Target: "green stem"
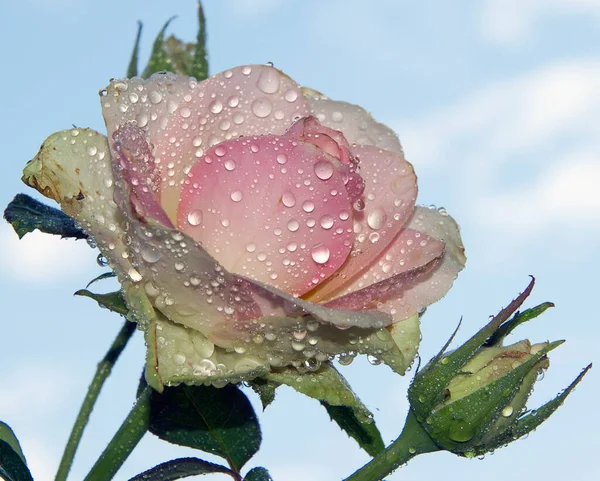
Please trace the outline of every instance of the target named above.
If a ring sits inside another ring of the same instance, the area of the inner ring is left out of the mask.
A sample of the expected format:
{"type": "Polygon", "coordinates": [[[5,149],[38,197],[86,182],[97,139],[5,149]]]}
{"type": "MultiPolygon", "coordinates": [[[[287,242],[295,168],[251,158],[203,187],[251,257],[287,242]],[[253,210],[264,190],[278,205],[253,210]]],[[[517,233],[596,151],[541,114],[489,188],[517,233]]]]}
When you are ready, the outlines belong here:
{"type": "Polygon", "coordinates": [[[150,404],[152,389],[150,386],[146,386],[137,399],[136,403],[100,457],[96,462],[84,480],[85,481],[107,481],[112,480],[114,476],[147,431],[149,422],[150,410],[150,404]]]}
{"type": "Polygon", "coordinates": [[[65,481],[67,478],[80,442],[85,428],[89,420],[91,413],[103,386],[117,360],[135,331],[136,327],[135,323],[126,320],[106,354],[97,367],[96,372],[81,406],[68,440],[54,481],[65,481]]]}
{"type": "Polygon", "coordinates": [[[420,424],[411,408],[408,414],[404,428],[400,436],[381,453],[343,481],[381,481],[385,477],[417,455],[440,450],[420,424]]]}

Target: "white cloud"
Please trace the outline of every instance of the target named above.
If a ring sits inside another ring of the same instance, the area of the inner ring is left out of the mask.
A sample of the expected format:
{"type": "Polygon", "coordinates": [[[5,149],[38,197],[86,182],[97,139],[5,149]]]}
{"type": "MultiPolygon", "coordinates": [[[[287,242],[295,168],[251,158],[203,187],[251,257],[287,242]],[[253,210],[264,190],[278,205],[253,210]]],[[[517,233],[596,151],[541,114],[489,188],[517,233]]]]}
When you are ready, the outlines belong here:
{"type": "Polygon", "coordinates": [[[84,241],[68,240],[36,231],[26,235],[20,240],[7,222],[0,226],[0,264],[6,277],[14,278],[25,281],[39,283],[55,282],[90,268],[93,264],[96,254],[84,241]]]}
{"type": "Polygon", "coordinates": [[[543,241],[544,248],[558,252],[570,250],[570,261],[579,262],[589,256],[589,237],[600,233],[600,143],[600,60],[581,59],[558,63],[535,70],[519,77],[485,87],[455,104],[416,123],[397,126],[408,157],[415,165],[418,173],[430,175],[439,179],[451,177],[450,195],[455,196],[453,212],[463,224],[469,224],[482,236],[491,241],[486,251],[495,253],[497,266],[507,261],[496,256],[510,256],[512,251],[526,253],[521,244],[535,240],[543,241]]]}
{"type": "Polygon", "coordinates": [[[522,44],[529,39],[540,20],[549,15],[563,16],[568,15],[595,15],[600,16],[600,2],[596,0],[486,0],[482,6],[480,16],[480,27],[483,37],[493,43],[501,45],[515,45],[522,44]]]}
{"type": "Polygon", "coordinates": [[[597,230],[600,222],[600,154],[595,157],[588,152],[583,152],[578,155],[570,155],[568,159],[560,160],[541,175],[533,185],[488,196],[476,205],[477,215],[484,223],[497,230],[516,229],[523,236],[529,237],[539,231],[549,229],[554,227],[568,229],[572,232],[592,229],[597,230]]]}

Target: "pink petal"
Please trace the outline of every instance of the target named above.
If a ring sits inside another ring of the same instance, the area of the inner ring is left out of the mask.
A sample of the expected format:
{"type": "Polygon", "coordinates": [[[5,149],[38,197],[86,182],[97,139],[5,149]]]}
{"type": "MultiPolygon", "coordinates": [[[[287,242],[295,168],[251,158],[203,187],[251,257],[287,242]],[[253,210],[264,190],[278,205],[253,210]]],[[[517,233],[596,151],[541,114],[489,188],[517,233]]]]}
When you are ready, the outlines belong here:
{"type": "Polygon", "coordinates": [[[308,298],[314,303],[329,299],[338,293],[374,263],[382,252],[389,246],[408,220],[412,212],[417,193],[416,177],[411,164],[400,155],[371,146],[354,146],[351,153],[360,160],[360,174],[367,184],[362,199],[354,203],[354,231],[356,235],[352,251],[345,264],[330,278],[309,294],[308,298]]]}
{"type": "Polygon", "coordinates": [[[314,287],[335,272],[345,261],[353,243],[351,205],[337,161],[314,146],[286,137],[265,136],[243,138],[224,142],[213,148],[192,168],[185,182],[178,214],[178,227],[196,240],[228,270],[274,286],[291,294],[300,295],[314,287]]]}
{"type": "Polygon", "coordinates": [[[188,169],[211,147],[223,141],[243,136],[270,134],[283,134],[295,120],[308,114],[308,108],[298,85],[288,77],[273,67],[262,65],[254,65],[235,68],[213,76],[202,82],[173,74],[156,74],[146,80],[138,78],[112,81],[102,99],[103,112],[110,137],[119,126],[134,120],[139,127],[145,130],[148,141],[153,145],[153,150],[161,178],[161,203],[171,219],[175,219],[182,182],[188,169]]]}
{"type": "Polygon", "coordinates": [[[422,278],[403,294],[401,298],[389,298],[380,309],[393,315],[395,319],[401,319],[407,317],[413,313],[418,312],[442,298],[448,291],[459,273],[463,268],[466,262],[459,227],[453,219],[442,211],[421,207],[417,207],[408,225],[411,228],[444,242],[445,250],[441,260],[433,270],[426,276],[422,278]]]}
{"type": "Polygon", "coordinates": [[[169,218],[158,202],[157,197],[157,175],[154,158],[145,139],[145,132],[132,123],[127,123],[116,130],[113,134],[113,149],[114,153],[113,160],[120,165],[122,177],[129,187],[131,192],[130,199],[133,204],[138,215],[143,219],[147,217],[155,220],[168,227],[174,227],[169,218]]]}
{"type": "Polygon", "coordinates": [[[352,154],[350,146],[342,133],[326,127],[319,123],[317,119],[313,117],[306,117],[297,121],[288,131],[285,135],[296,139],[316,145],[325,152],[341,161],[344,165],[343,169],[345,176],[345,184],[352,203],[358,200],[364,191],[365,184],[364,180],[357,171],[357,161],[352,154]]]}
{"type": "Polygon", "coordinates": [[[326,304],[335,307],[351,308],[340,301],[350,294],[359,292],[371,286],[391,279],[397,276],[398,282],[404,282],[401,276],[406,273],[413,272],[437,259],[441,258],[444,253],[445,247],[444,243],[427,235],[405,227],[379,256],[362,275],[355,277],[353,281],[345,285],[337,295],[341,296],[326,304]]]}
{"type": "Polygon", "coordinates": [[[332,100],[321,94],[310,89],[303,89],[304,95],[310,107],[311,113],[325,126],[342,132],[350,144],[367,145],[372,145],[385,150],[402,154],[402,148],[396,134],[389,127],[376,121],[369,113],[359,106],[345,102],[332,100]]]}

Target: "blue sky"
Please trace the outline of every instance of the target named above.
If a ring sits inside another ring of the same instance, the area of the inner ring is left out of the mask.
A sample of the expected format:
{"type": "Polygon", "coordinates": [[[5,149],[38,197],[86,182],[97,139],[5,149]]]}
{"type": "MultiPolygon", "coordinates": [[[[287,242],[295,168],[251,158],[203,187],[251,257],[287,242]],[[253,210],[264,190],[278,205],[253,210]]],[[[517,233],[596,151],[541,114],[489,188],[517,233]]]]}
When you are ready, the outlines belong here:
{"type": "MultiPolygon", "coordinates": [[[[449,295],[430,309],[424,319],[422,357],[430,358],[463,315],[462,340],[526,286],[530,273],[538,278],[530,306],[551,299],[557,306],[517,332],[514,341],[528,336],[532,341],[567,339],[567,343],[552,353],[550,369],[535,390],[531,404],[540,404],[567,385],[589,361],[598,361],[597,273],[600,266],[600,2],[594,0],[375,1],[327,0],[205,0],[212,74],[239,64],[272,62],[301,84],[315,88],[333,98],[360,104],[398,132],[407,156],[419,176],[420,204],[443,206],[460,222],[469,261],[449,295]]],[[[0,400],[0,418],[14,426],[38,481],[51,480],[75,413],[97,363],[118,330],[122,320],[71,294],[103,271],[95,263],[96,254],[83,242],[64,241],[35,233],[19,241],[8,225],[0,225],[0,298],[3,305],[0,400]]],[[[6,205],[17,192],[28,190],[20,181],[21,169],[50,133],[75,125],[104,130],[97,93],[112,78],[124,75],[139,18],[144,24],[142,59],[146,60],[153,37],[168,17],[178,15],[169,30],[187,41],[195,38],[195,1],[117,0],[24,0],[0,4],[0,45],[5,68],[0,80],[3,95],[0,122],[3,149],[0,180],[0,204],[6,205]]],[[[480,461],[459,459],[447,454],[423,455],[387,479],[391,480],[443,478],[447,481],[473,479],[504,480],[507,475],[530,478],[595,480],[600,473],[596,458],[600,425],[597,414],[598,376],[594,369],[561,410],[531,436],[480,461]]],[[[264,439],[262,451],[251,463],[266,465],[277,481],[329,481],[347,476],[367,458],[329,419],[317,403],[284,389],[261,417],[264,439]]],[[[82,479],[131,406],[145,350],[139,334],[121,359],[98,404],[76,460],[72,479],[82,479]]],[[[373,412],[387,443],[400,432],[407,407],[405,395],[409,380],[359,360],[342,371],[373,412]]],[[[117,478],[122,481],[156,463],[191,452],[169,446],[147,435],[117,478]]]]}

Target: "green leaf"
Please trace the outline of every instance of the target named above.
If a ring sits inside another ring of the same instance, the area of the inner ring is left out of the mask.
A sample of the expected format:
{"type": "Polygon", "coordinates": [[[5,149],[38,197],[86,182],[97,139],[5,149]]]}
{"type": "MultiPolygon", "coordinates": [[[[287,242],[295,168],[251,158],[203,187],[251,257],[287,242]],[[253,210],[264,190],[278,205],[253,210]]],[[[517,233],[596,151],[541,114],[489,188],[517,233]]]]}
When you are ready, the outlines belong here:
{"type": "Polygon", "coordinates": [[[172,63],[164,47],[165,32],[171,22],[176,17],[171,17],[164,25],[154,41],[152,52],[148,64],[142,74],[142,78],[147,78],[156,72],[165,71],[173,71],[171,67],[172,63]]]}
{"type": "Polygon", "coordinates": [[[322,400],[321,403],[325,408],[333,421],[337,423],[341,429],[345,431],[349,436],[356,440],[360,447],[373,457],[381,453],[385,448],[381,435],[374,421],[369,423],[360,421],[356,416],[355,412],[349,407],[345,406],[333,406],[322,400]]]}
{"type": "Polygon", "coordinates": [[[270,475],[267,469],[263,467],[255,467],[248,472],[243,481],[273,481],[273,479],[270,475]]]}
{"type": "Polygon", "coordinates": [[[344,377],[330,363],[324,363],[317,371],[300,374],[296,368],[287,368],[270,372],[263,376],[269,382],[279,384],[285,384],[293,388],[297,391],[310,397],[319,400],[327,410],[331,418],[370,455],[374,456],[385,448],[380,434],[373,420],[373,416],[352,390],[344,377]]]}
{"type": "Polygon", "coordinates": [[[197,5],[198,13],[199,26],[192,67],[191,66],[190,75],[194,77],[200,82],[208,77],[208,56],[206,46],[206,24],[202,4],[199,0],[197,5]]]}
{"type": "Polygon", "coordinates": [[[74,293],[74,295],[88,297],[94,300],[102,307],[122,315],[127,315],[129,311],[122,294],[121,291],[118,291],[105,294],[96,294],[91,292],[86,289],[80,289],[74,293]]]}
{"type": "Polygon", "coordinates": [[[165,388],[162,394],[153,391],[151,408],[150,431],[162,439],[171,443],[199,449],[226,459],[231,468],[238,472],[249,459],[258,451],[261,441],[261,433],[257,418],[250,403],[244,394],[235,385],[227,385],[221,389],[208,386],[181,386],[165,388]]]}
{"type": "Polygon", "coordinates": [[[110,271],[102,274],[93,279],[86,285],[86,290],[91,285],[95,283],[96,282],[109,278],[113,278],[117,276],[117,275],[114,271],[110,271]]]}
{"type": "Polygon", "coordinates": [[[10,202],[4,212],[4,218],[10,223],[20,239],[26,234],[38,229],[43,232],[60,236],[64,238],[68,238],[83,239],[88,237],[76,224],[73,219],[65,214],[60,210],[46,205],[25,194],[17,194],[14,199],[10,202]]]}
{"type": "Polygon", "coordinates": [[[275,400],[276,389],[281,385],[279,383],[273,382],[260,377],[252,380],[248,382],[249,386],[259,395],[263,409],[263,410],[275,400]]]}
{"type": "Polygon", "coordinates": [[[5,442],[9,444],[16,453],[20,456],[24,463],[26,463],[26,460],[21,448],[20,444],[16,436],[10,427],[5,423],[0,421],[0,440],[5,442]]]}
{"type": "Polygon", "coordinates": [[[25,458],[18,441],[12,430],[7,424],[0,422],[0,478],[6,481],[34,481],[26,464],[25,458]]]}
{"type": "Polygon", "coordinates": [[[232,471],[223,466],[205,461],[197,458],[178,458],[158,465],[148,470],[133,477],[128,481],[172,481],[190,476],[214,473],[222,473],[232,475],[232,471]]]}

